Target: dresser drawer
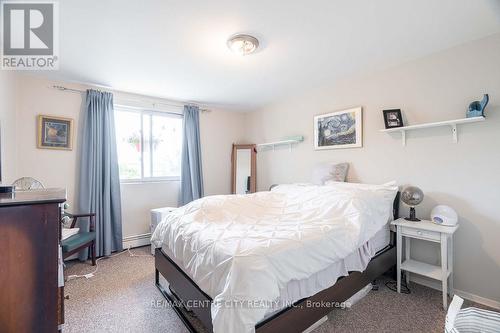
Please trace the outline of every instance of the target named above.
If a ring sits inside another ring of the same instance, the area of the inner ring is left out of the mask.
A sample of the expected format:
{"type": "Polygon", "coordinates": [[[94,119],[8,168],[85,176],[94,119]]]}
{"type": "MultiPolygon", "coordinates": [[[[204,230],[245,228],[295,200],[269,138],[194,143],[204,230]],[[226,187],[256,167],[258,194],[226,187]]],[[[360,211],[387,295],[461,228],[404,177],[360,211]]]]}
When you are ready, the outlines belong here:
{"type": "Polygon", "coordinates": [[[439,242],[440,240],[440,234],[441,233],[432,231],[422,230],[417,229],[403,226],[402,228],[401,226],[402,235],[404,236],[408,236],[413,238],[417,238],[426,240],[439,242]]]}

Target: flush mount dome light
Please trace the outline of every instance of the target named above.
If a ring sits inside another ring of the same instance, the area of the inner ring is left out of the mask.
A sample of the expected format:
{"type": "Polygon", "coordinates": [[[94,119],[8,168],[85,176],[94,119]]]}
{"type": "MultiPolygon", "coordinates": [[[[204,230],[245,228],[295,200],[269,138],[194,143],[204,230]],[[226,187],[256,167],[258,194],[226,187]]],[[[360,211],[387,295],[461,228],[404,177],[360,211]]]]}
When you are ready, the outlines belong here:
{"type": "Polygon", "coordinates": [[[259,41],[255,37],[248,35],[242,34],[238,34],[231,37],[227,42],[228,48],[237,54],[242,55],[247,55],[255,52],[259,45],[259,41]]]}

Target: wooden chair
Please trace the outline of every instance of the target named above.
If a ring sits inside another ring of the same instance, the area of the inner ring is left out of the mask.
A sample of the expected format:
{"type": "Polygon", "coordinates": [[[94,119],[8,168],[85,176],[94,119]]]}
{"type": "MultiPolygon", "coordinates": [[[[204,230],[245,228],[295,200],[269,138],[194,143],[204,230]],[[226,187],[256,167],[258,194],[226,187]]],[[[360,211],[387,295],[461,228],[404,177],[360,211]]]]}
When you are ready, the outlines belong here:
{"type": "Polygon", "coordinates": [[[77,214],[65,213],[64,215],[69,217],[72,219],[71,228],[74,228],[78,219],[81,218],[88,217],[90,221],[89,232],[84,232],[80,231],[79,233],[72,236],[62,241],[61,243],[63,255],[63,260],[70,256],[88,247],[89,249],[92,260],[92,265],[95,266],[96,264],[96,246],[95,217],[95,213],[89,213],[77,214]]]}

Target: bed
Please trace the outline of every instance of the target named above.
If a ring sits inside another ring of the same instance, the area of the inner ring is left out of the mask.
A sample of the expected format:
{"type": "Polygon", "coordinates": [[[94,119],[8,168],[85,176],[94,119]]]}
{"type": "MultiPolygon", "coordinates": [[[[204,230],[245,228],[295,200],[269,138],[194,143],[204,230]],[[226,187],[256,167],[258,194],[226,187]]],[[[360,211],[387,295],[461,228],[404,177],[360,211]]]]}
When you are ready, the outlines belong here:
{"type": "Polygon", "coordinates": [[[178,209],[161,222],[151,239],[157,247],[155,255],[156,284],[189,330],[196,331],[180,308],[191,310],[210,332],[268,332],[275,331],[302,332],[376,278],[396,265],[394,237],[388,237],[387,223],[398,215],[398,198],[397,187],[391,184],[383,186],[336,184],[325,186],[299,184],[281,185],[268,192],[261,192],[249,195],[216,196],[203,198],[178,209]],[[160,273],[168,282],[168,289],[160,284],[160,273]]]}

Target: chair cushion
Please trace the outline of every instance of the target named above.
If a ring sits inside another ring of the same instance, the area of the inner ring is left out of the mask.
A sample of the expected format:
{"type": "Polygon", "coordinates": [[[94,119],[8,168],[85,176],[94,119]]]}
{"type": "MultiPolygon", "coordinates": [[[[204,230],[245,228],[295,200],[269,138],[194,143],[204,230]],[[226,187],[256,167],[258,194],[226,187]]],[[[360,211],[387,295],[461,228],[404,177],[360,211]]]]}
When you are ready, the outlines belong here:
{"type": "Polygon", "coordinates": [[[94,232],[81,232],[68,238],[62,241],[61,244],[63,253],[66,253],[72,251],[85,244],[90,242],[96,238],[96,233],[94,232]]]}

